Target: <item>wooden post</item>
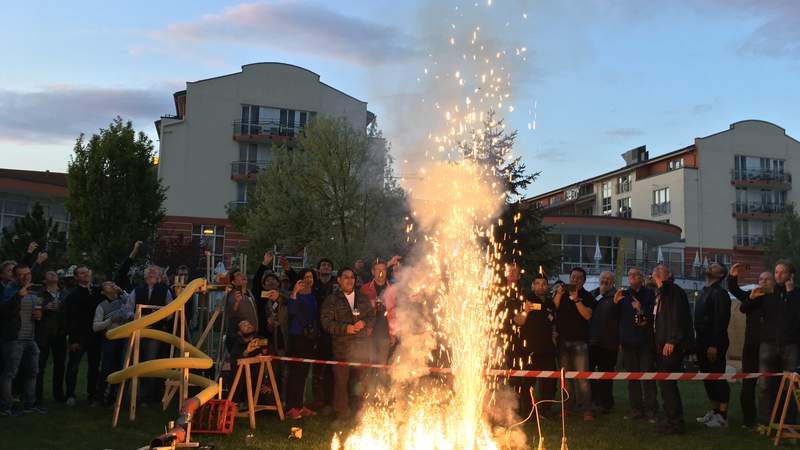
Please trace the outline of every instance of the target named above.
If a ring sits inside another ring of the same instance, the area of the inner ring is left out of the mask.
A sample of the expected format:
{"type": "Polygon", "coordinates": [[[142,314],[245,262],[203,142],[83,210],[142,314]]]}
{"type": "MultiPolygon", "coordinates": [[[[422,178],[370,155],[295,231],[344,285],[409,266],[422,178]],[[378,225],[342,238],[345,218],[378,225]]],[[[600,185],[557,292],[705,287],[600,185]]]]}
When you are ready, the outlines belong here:
{"type": "MultiPolygon", "coordinates": [[[[134,421],[135,422],[138,390],[138,377],[134,377],[131,379],[130,398],[130,407],[129,420],[134,421]]],[[[140,345],[141,341],[140,336],[141,335],[140,330],[136,330],[132,335],[131,338],[134,342],[133,347],[133,358],[132,365],[138,365],[140,357],[140,345]]],[[[134,320],[140,319],[142,314],[142,305],[137,305],[134,320]]]]}

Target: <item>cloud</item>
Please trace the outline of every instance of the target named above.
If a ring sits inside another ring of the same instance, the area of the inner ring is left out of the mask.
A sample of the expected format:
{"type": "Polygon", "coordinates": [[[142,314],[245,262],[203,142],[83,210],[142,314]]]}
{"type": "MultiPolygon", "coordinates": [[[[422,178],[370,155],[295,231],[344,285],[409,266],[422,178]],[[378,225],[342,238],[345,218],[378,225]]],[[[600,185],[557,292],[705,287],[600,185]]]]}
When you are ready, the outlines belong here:
{"type": "Polygon", "coordinates": [[[631,136],[639,136],[644,134],[643,130],[636,128],[616,128],[614,129],[610,129],[605,132],[607,135],[614,136],[628,137],[631,136]]]}
{"type": "MultiPolygon", "coordinates": [[[[260,47],[290,52],[300,52],[339,61],[343,60],[362,65],[370,65],[406,60],[416,54],[412,40],[397,28],[346,15],[323,6],[302,1],[279,0],[270,2],[243,3],[212,14],[207,14],[196,20],[169,24],[164,29],[153,32],[151,36],[161,44],[180,47],[184,50],[186,45],[196,45],[226,42],[255,47],[260,47]]],[[[137,47],[134,52],[142,52],[137,47]]]]}
{"type": "Polygon", "coordinates": [[[173,109],[171,91],[166,85],[163,89],[149,89],[82,87],[66,85],[51,85],[35,91],[0,90],[0,141],[28,144],[50,144],[67,142],[76,138],[81,133],[91,133],[108,125],[117,114],[126,120],[133,120],[140,129],[152,130],[152,121],[173,109]]]}

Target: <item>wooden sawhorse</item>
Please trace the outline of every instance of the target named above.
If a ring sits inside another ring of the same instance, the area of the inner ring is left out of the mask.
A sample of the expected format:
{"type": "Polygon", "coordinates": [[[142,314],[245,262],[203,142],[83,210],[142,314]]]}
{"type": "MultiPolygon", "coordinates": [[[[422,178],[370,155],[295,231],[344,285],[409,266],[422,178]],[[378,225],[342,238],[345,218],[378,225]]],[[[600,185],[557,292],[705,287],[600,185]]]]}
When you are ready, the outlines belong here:
{"type": "Polygon", "coordinates": [[[271,356],[256,356],[254,357],[242,358],[237,361],[238,368],[234,379],[229,391],[227,399],[232,401],[241,378],[243,371],[245,376],[246,388],[246,395],[248,407],[249,424],[251,429],[255,429],[256,425],[255,417],[255,413],[259,411],[268,410],[277,411],[281,422],[285,419],[283,407],[281,402],[279,390],[275,380],[271,356]],[[275,405],[262,405],[258,403],[260,398],[265,367],[269,377],[275,405]],[[259,368],[257,378],[258,382],[254,387],[251,374],[251,364],[258,364],[259,368]]]}
{"type": "Polygon", "coordinates": [[[800,411],[800,374],[796,373],[785,373],[782,377],[776,398],[773,407],[769,424],[766,431],[766,435],[770,436],[772,429],[776,430],[774,445],[778,446],[782,439],[796,439],[800,438],[800,425],[788,424],[785,423],[790,406],[790,402],[794,403],[797,411],[800,411]],[[778,418],[778,410],[782,404],[782,409],[778,418]]]}

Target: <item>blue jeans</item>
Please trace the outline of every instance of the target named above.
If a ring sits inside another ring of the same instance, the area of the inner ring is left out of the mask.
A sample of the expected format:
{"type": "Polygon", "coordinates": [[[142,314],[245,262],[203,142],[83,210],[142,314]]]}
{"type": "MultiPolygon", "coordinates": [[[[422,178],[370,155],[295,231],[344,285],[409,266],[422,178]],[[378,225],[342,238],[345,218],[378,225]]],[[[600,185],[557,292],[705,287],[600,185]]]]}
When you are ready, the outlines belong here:
{"type": "MultiPolygon", "coordinates": [[[[565,342],[559,342],[559,363],[561,367],[568,371],[589,371],[589,356],[588,345],[586,342],[574,341],[567,341],[565,342]]],[[[568,385],[572,388],[569,390],[571,397],[569,402],[574,404],[577,410],[587,412],[591,411],[591,390],[589,380],[585,379],[568,380],[568,385]]]]}
{"type": "MultiPolygon", "coordinates": [[[[759,349],[759,372],[793,372],[797,369],[799,357],[798,352],[799,348],[798,344],[791,344],[777,345],[772,343],[762,342],[759,349]]],[[[758,379],[759,403],[759,421],[764,425],[768,424],[777,392],[777,388],[779,381],[779,377],[763,377],[758,379]]],[[[791,419],[793,419],[795,413],[791,407],[791,419]]]]}
{"type": "Polygon", "coordinates": [[[10,409],[13,403],[12,390],[13,381],[22,368],[22,398],[24,406],[33,406],[36,402],[36,381],[38,369],[39,348],[34,340],[13,340],[9,341],[0,341],[0,348],[2,352],[3,370],[0,376],[0,409],[10,409]]]}

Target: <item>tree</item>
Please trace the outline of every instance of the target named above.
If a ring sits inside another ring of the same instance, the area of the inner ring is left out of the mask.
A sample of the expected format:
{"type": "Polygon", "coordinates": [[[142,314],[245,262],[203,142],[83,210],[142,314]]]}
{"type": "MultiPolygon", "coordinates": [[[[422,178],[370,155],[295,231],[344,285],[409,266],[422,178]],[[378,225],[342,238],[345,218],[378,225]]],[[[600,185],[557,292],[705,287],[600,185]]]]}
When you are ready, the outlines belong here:
{"type": "Polygon", "coordinates": [[[369,256],[386,256],[403,251],[404,236],[405,196],[392,175],[391,161],[385,142],[377,132],[373,137],[354,129],[343,119],[317,116],[299,137],[296,149],[281,147],[276,149],[271,163],[256,182],[254,192],[245,208],[230,215],[237,226],[247,235],[254,254],[258,255],[266,248],[276,247],[283,253],[300,253],[305,246],[312,259],[324,256],[331,258],[339,265],[351,264],[355,258],[369,256]]]}
{"type": "Polygon", "coordinates": [[[783,217],[775,224],[774,235],[772,239],[768,241],[764,256],[765,256],[765,263],[767,268],[774,267],[775,262],[780,259],[787,259],[796,264],[800,264],[800,217],[792,206],[787,206],[783,217]]]}
{"type": "Polygon", "coordinates": [[[86,263],[102,273],[110,274],[116,262],[128,253],[131,244],[138,240],[147,240],[153,237],[157,226],[164,216],[163,204],[166,190],[158,177],[156,168],[153,164],[154,153],[152,141],[142,132],[136,133],[130,121],[125,122],[118,116],[107,128],[94,135],[86,142],[83,134],[77,139],[69,166],[67,176],[69,195],[66,205],[71,217],[69,244],[69,254],[74,262],[86,263]]]}
{"type": "Polygon", "coordinates": [[[494,240],[502,243],[501,260],[506,263],[517,263],[531,270],[536,269],[540,266],[548,273],[557,273],[561,257],[547,239],[548,227],[543,225],[541,208],[520,202],[525,190],[538,177],[539,172],[529,174],[525,165],[520,157],[512,157],[513,148],[517,135],[517,130],[507,132],[504,120],[495,120],[495,112],[489,109],[480,129],[473,133],[473,139],[460,145],[463,156],[482,165],[504,185],[505,203],[495,231],[494,240]]]}
{"type": "Polygon", "coordinates": [[[3,260],[9,260],[22,261],[31,242],[36,242],[39,246],[39,251],[48,253],[48,264],[58,264],[62,262],[66,248],[66,232],[59,228],[58,224],[53,221],[52,217],[45,217],[44,209],[40,203],[36,202],[33,207],[25,216],[18,218],[9,226],[2,229],[2,239],[0,243],[0,252],[3,260]]]}

